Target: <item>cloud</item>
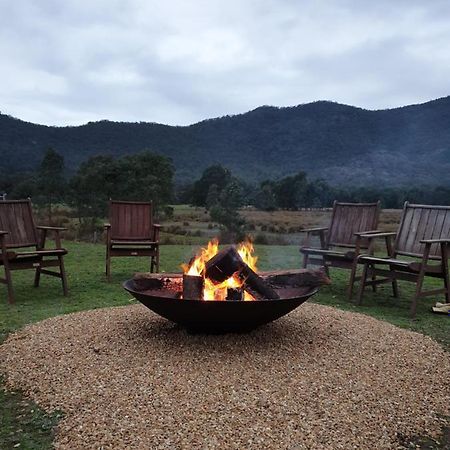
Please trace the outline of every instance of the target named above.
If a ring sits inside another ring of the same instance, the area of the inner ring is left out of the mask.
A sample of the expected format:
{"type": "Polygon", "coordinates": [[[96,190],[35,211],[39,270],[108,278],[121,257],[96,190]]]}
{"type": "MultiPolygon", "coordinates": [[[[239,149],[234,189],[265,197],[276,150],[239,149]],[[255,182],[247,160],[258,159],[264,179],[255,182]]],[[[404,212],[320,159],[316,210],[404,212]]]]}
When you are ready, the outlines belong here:
{"type": "Polygon", "coordinates": [[[323,99],[374,109],[399,106],[448,95],[448,76],[450,65],[450,5],[445,1],[422,2],[418,0],[380,1],[376,2],[352,0],[261,0],[197,1],[167,0],[163,2],[140,0],[119,1],[55,0],[0,0],[0,109],[5,113],[34,122],[59,125],[80,124],[92,120],[150,121],[172,124],[189,124],[206,118],[243,112],[265,104],[285,106],[323,99]]]}

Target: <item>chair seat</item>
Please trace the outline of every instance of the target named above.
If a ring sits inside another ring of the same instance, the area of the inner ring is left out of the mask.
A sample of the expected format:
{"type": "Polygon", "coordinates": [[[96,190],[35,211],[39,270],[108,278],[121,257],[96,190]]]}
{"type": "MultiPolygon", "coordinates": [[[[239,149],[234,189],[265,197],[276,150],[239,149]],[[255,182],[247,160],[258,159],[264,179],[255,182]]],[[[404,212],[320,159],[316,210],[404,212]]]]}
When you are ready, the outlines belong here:
{"type": "Polygon", "coordinates": [[[315,255],[320,255],[325,257],[334,259],[353,260],[355,257],[355,251],[343,251],[341,252],[336,250],[326,249],[322,249],[310,247],[301,247],[300,250],[301,253],[315,255]]]}
{"type": "MultiPolygon", "coordinates": [[[[421,263],[417,261],[407,261],[394,258],[383,258],[371,256],[363,256],[359,258],[358,262],[364,264],[370,264],[389,265],[391,269],[403,271],[413,273],[418,273],[421,268],[421,263]]],[[[426,268],[425,273],[430,275],[437,274],[441,273],[441,265],[432,265],[434,266],[427,265],[427,270],[426,268]]]]}
{"type": "MultiPolygon", "coordinates": [[[[44,257],[53,256],[62,256],[68,253],[66,249],[53,249],[51,250],[32,251],[22,252],[16,252],[8,251],[7,254],[8,261],[11,266],[14,266],[14,264],[33,263],[42,261],[44,257]]],[[[0,266],[4,264],[0,253],[0,266]]]]}
{"type": "Polygon", "coordinates": [[[154,246],[159,244],[158,242],[147,240],[111,240],[111,245],[120,246],[154,246]]]}

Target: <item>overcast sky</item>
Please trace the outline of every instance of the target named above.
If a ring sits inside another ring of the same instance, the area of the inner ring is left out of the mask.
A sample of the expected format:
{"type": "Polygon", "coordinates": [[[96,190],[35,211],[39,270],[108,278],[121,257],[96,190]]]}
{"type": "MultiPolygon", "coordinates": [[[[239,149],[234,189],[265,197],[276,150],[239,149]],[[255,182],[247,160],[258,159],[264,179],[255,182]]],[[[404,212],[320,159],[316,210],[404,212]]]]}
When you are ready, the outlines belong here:
{"type": "Polygon", "coordinates": [[[450,0],[335,0],[314,1],[290,0],[127,0],[0,0],[0,111],[31,122],[53,125],[74,125],[102,119],[122,121],[146,121],[183,125],[214,117],[245,112],[262,105],[290,106],[317,100],[330,100],[371,109],[378,109],[423,102],[450,94],[450,0]]]}

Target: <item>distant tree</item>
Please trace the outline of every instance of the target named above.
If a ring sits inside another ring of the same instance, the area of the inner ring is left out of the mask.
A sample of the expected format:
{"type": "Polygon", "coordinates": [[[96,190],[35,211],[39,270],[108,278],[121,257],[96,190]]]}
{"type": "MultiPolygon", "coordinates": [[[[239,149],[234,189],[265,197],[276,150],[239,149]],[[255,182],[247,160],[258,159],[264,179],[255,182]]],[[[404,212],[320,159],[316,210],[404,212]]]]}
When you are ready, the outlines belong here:
{"type": "Polygon", "coordinates": [[[102,155],[89,158],[86,162],[81,164],[77,172],[70,181],[70,203],[76,210],[81,223],[89,222],[90,226],[94,224],[97,218],[105,217],[109,198],[114,194],[119,175],[119,171],[114,159],[110,156],[105,156],[102,155]]]}
{"type": "Polygon", "coordinates": [[[172,199],[173,191],[172,179],[173,175],[172,163],[168,158],[148,152],[124,157],[116,160],[110,156],[99,156],[93,157],[81,165],[75,176],[71,179],[71,203],[76,209],[81,222],[94,228],[97,219],[106,216],[109,199],[145,201],[152,200],[157,208],[161,208],[172,199]]]}
{"type": "Polygon", "coordinates": [[[212,220],[223,226],[226,230],[230,239],[235,239],[243,234],[243,230],[245,223],[245,219],[239,214],[238,209],[243,204],[242,187],[240,183],[236,180],[232,180],[222,191],[217,202],[211,207],[209,212],[212,220]]]}
{"type": "Polygon", "coordinates": [[[277,207],[277,202],[276,197],[274,193],[274,183],[266,181],[261,183],[259,188],[256,192],[253,198],[253,205],[257,208],[266,211],[274,211],[277,207]]]}
{"type": "Polygon", "coordinates": [[[152,153],[148,151],[120,158],[116,163],[118,168],[120,182],[116,191],[116,195],[120,195],[121,199],[129,200],[144,201],[152,200],[156,208],[172,201],[173,197],[173,182],[174,168],[171,160],[164,156],[152,153]]]}
{"type": "Polygon", "coordinates": [[[274,190],[278,206],[285,209],[297,209],[305,205],[306,201],[307,181],[305,172],[300,172],[294,176],[289,176],[282,179],[277,182],[274,187],[274,190]]]}
{"type": "Polygon", "coordinates": [[[312,208],[325,207],[329,207],[332,205],[335,195],[334,191],[324,180],[318,179],[319,180],[314,180],[308,183],[306,190],[305,201],[305,206],[312,208]]]}
{"type": "Polygon", "coordinates": [[[206,206],[206,199],[211,185],[216,185],[219,194],[223,189],[231,180],[231,172],[227,169],[220,165],[214,165],[205,169],[200,179],[195,182],[193,187],[192,200],[193,205],[200,206],[206,206]]]}
{"type": "Polygon", "coordinates": [[[64,157],[51,148],[49,148],[45,154],[38,170],[37,177],[37,185],[36,200],[39,205],[47,209],[47,212],[49,223],[52,223],[52,208],[54,204],[63,201],[66,193],[67,183],[64,174],[65,169],[64,162],[64,157]]]}
{"type": "Polygon", "coordinates": [[[209,186],[208,193],[206,199],[205,205],[208,210],[219,202],[219,190],[216,184],[213,184],[209,186]]]}

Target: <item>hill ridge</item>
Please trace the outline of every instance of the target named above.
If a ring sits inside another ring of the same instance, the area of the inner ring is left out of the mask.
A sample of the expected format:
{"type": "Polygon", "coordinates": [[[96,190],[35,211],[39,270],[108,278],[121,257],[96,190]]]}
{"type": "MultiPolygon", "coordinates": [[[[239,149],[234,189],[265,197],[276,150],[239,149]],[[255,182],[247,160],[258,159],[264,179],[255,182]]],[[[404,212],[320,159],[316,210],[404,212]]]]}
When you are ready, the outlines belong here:
{"type": "Polygon", "coordinates": [[[96,154],[107,154],[118,156],[148,149],[172,157],[176,168],[178,181],[187,181],[197,177],[209,164],[220,163],[230,168],[235,174],[251,181],[284,176],[303,170],[313,177],[326,179],[333,185],[376,185],[403,185],[412,182],[431,185],[446,182],[450,168],[450,95],[423,103],[382,110],[371,110],[324,100],[285,107],[264,105],[244,113],[208,119],[186,126],[176,126],[150,122],[119,122],[107,120],[95,121],[75,126],[52,126],[35,124],[0,113],[0,174],[34,169],[39,163],[46,148],[51,147],[64,155],[68,169],[73,172],[81,162],[96,154]]]}

